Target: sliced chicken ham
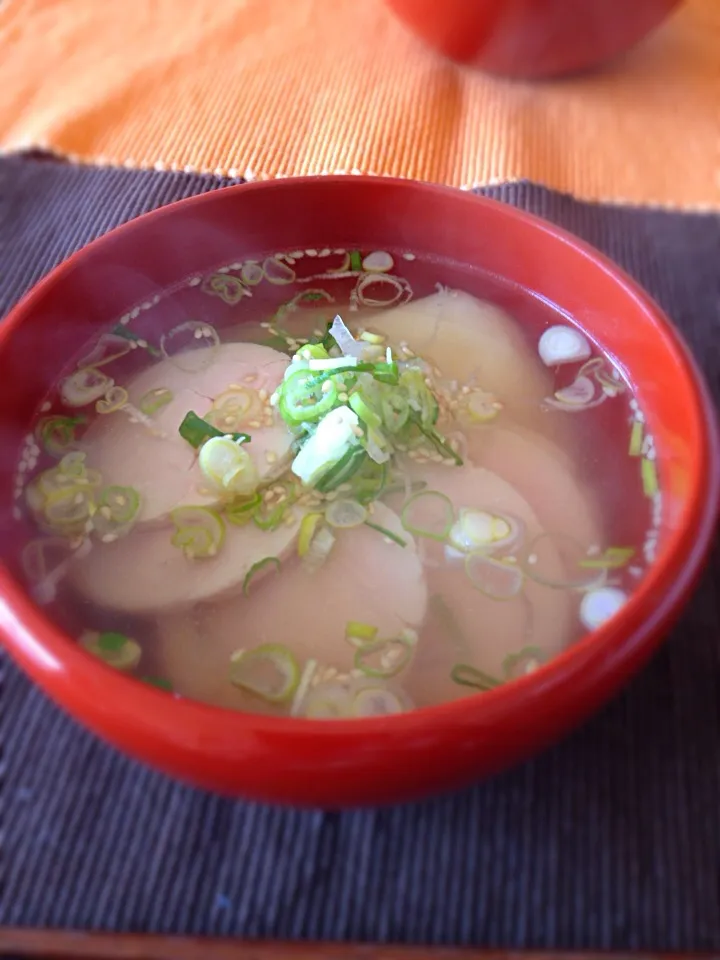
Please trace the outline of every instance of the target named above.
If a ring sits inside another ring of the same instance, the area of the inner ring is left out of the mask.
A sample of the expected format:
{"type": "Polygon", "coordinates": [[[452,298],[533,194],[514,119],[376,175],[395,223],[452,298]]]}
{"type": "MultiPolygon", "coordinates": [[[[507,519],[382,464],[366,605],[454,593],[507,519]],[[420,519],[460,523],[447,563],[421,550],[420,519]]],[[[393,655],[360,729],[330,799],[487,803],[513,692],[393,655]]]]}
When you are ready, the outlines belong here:
{"type": "Polygon", "coordinates": [[[421,565],[412,539],[403,531],[398,517],[387,506],[376,504],[372,520],[406,539],[404,549],[367,525],[336,531],[336,542],[323,566],[312,573],[295,558],[259,585],[251,584],[248,596],[240,595],[195,612],[195,619],[170,617],[158,621],[157,670],[183,695],[240,709],[263,709],[274,713],[276,709],[232,687],[226,676],[232,652],[269,643],[282,643],[294,653],[301,667],[310,658],[317,660],[322,672],[330,668],[345,674],[353,668],[354,647],[344,638],[350,620],[378,627],[378,639],[396,637],[403,629],[420,627],[426,612],[427,593],[421,565]]]}
{"type": "Polygon", "coordinates": [[[515,321],[498,307],[459,291],[444,291],[391,310],[373,313],[363,318],[370,330],[385,335],[392,344],[405,343],[414,352],[437,367],[444,378],[464,384],[471,383],[494,395],[513,416],[525,422],[536,423],[543,415],[539,404],[551,391],[552,380],[531,351],[515,321]]]}
{"type": "Polygon", "coordinates": [[[517,490],[531,505],[545,531],[570,536],[586,551],[592,546],[600,544],[600,526],[596,506],[591,498],[578,483],[576,472],[570,460],[563,451],[546,438],[518,427],[504,428],[489,425],[469,429],[466,433],[467,454],[471,464],[493,471],[517,490]]]}
{"type": "MultiPolygon", "coordinates": [[[[253,566],[268,557],[284,558],[294,548],[302,513],[297,507],[287,515],[293,517],[292,524],[283,524],[274,531],[262,530],[252,523],[239,527],[226,523],[224,543],[215,557],[190,559],[172,543],[173,527],[141,527],[113,543],[101,543],[70,567],[70,579],[77,591],[97,605],[126,613],[153,613],[175,608],[183,610],[199,602],[212,600],[241,588],[246,576],[253,566]]],[[[266,574],[272,569],[269,565],[261,571],[266,574]]]]}
{"type": "MultiPolygon", "coordinates": [[[[548,655],[559,652],[571,638],[577,602],[566,591],[549,589],[525,577],[521,592],[511,599],[494,599],[475,588],[465,573],[463,558],[448,563],[443,545],[427,541],[423,545],[429,596],[428,615],[415,658],[406,682],[407,691],[419,707],[468,695],[470,688],[455,684],[450,675],[454,664],[467,664],[500,679],[505,658],[528,646],[537,647],[548,655]]],[[[457,512],[462,508],[481,511],[520,522],[525,542],[531,542],[544,531],[538,518],[525,499],[497,474],[478,468],[435,467],[425,471],[424,478],[431,489],[439,491],[449,498],[457,512]]],[[[564,570],[560,555],[550,547],[543,555],[544,571],[562,581],[564,570]]]]}
{"type": "Polygon", "coordinates": [[[127,385],[130,403],[137,408],[151,391],[170,390],[173,399],[151,416],[153,432],[146,424],[135,422],[122,410],[99,417],[94,421],[84,438],[88,451],[88,465],[100,471],[106,484],[134,487],[141,496],[140,523],[164,519],[172,509],[182,505],[213,506],[217,501],[217,495],[209,490],[197,463],[197,452],[177,431],[184,417],[191,410],[203,418],[212,407],[213,401],[235,386],[241,389],[233,392],[248,405],[248,412],[241,425],[232,427],[229,432],[240,430],[251,434],[251,441],[245,448],[256,465],[261,481],[272,477],[289,462],[292,434],[266,401],[282,379],[290,358],[266,346],[247,343],[232,343],[202,351],[194,351],[192,357],[207,353],[206,362],[193,372],[181,368],[175,358],[167,359],[148,368],[127,385]]]}

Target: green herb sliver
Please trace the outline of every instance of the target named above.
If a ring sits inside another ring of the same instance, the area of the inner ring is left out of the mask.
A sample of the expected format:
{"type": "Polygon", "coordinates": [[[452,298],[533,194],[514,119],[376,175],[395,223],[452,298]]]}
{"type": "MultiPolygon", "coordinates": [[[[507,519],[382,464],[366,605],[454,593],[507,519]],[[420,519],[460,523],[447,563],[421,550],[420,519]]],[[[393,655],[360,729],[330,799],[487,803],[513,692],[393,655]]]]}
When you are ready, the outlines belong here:
{"type": "Polygon", "coordinates": [[[263,569],[269,566],[273,566],[279,570],[281,566],[280,560],[274,556],[270,556],[262,559],[251,566],[246,575],[243,582],[243,592],[246,596],[249,595],[250,587],[253,580],[263,569]]]}
{"type": "Polygon", "coordinates": [[[159,358],[162,356],[162,352],[154,346],[132,331],[122,324],[118,324],[111,330],[114,335],[125,339],[138,345],[143,347],[151,356],[159,358]]]}
{"type": "Polygon", "coordinates": [[[483,692],[487,692],[500,686],[503,682],[475,668],[470,665],[461,663],[453,666],[450,675],[452,680],[457,684],[474,688],[483,692]]]}
{"type": "Polygon", "coordinates": [[[378,532],[403,548],[407,546],[406,541],[401,537],[385,527],[370,521],[364,521],[365,525],[378,532]]]}
{"type": "Polygon", "coordinates": [[[165,692],[172,693],[173,689],[171,683],[164,678],[152,676],[144,676],[139,679],[143,682],[165,692]]]}
{"type": "MultiPolygon", "coordinates": [[[[180,436],[188,442],[193,448],[197,449],[207,440],[214,437],[223,437],[227,435],[200,417],[193,411],[189,411],[185,416],[178,429],[180,436]]],[[[250,443],[251,437],[246,433],[234,433],[230,435],[236,443],[250,443]]]]}

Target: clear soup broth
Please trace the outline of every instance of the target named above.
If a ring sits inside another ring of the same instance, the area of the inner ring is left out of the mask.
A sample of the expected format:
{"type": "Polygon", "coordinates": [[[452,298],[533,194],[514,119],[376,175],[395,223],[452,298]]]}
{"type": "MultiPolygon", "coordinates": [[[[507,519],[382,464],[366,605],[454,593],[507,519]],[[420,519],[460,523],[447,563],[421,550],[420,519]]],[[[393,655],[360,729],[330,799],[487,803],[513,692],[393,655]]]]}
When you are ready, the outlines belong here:
{"type": "Polygon", "coordinates": [[[660,502],[654,447],[623,371],[568,318],[538,296],[480,271],[399,251],[328,250],[289,251],[218,267],[211,276],[193,276],[112,321],[62,373],[47,396],[21,452],[16,476],[14,517],[23,534],[20,561],[34,598],[92,657],[176,695],[231,709],[295,717],[342,718],[394,713],[484,692],[536,669],[620,610],[654,558],[660,502]]]}

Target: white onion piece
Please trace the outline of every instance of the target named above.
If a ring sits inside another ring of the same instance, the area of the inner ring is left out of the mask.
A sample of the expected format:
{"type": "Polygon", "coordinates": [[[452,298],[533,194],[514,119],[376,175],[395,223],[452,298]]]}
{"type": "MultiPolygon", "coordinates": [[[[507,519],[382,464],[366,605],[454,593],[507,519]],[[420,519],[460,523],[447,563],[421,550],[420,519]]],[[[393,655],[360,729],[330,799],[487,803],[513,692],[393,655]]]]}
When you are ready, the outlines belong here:
{"type": "Polygon", "coordinates": [[[627,596],[624,591],[613,587],[603,587],[587,592],[583,597],[580,608],[580,618],[584,626],[590,630],[596,629],[616,614],[624,605],[627,600],[627,596]]]}
{"type": "Polygon", "coordinates": [[[336,315],[330,328],[329,333],[335,340],[342,353],[351,357],[360,358],[363,354],[365,344],[355,340],[355,339],[340,316],[336,315]]]}
{"type": "Polygon", "coordinates": [[[561,325],[555,325],[544,331],[540,338],[538,345],[538,352],[541,359],[546,366],[550,367],[583,361],[589,358],[591,354],[591,346],[586,337],[573,327],[561,325]]]}

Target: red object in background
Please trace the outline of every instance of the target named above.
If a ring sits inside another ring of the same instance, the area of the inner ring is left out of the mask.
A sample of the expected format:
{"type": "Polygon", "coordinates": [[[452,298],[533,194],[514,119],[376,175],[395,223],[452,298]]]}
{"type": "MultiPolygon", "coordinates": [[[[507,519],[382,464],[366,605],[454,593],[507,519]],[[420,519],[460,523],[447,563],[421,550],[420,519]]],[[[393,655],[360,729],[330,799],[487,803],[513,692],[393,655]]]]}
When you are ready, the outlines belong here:
{"type": "MultiPolygon", "coordinates": [[[[33,604],[9,570],[0,567],[0,634],[12,656],[54,699],[87,726],[133,756],[187,781],[230,794],[285,803],[334,807],[405,800],[455,787],[496,771],[552,741],[597,708],[644,663],[678,615],[697,578],[713,536],[718,507],[720,462],[714,409],[685,346],[661,311],[627,276],[596,251],[552,225],[502,204],[459,191],[406,181],[353,177],[319,177],[242,185],[184,200],[130,222],[70,258],[37,286],[0,326],[0,414],[5,432],[25,436],[36,408],[62,365],[115,317],[185,277],[213,272],[221,264],[279,250],[361,245],[365,249],[411,250],[420,257],[439,255],[457,263],[476,264],[542,295],[577,319],[622,365],[633,382],[655,441],[664,500],[659,557],[619,615],[535,672],[493,691],[387,719],[311,721],[235,713],[171,696],[116,672],[86,653],[33,604]]],[[[0,462],[0,542],[11,551],[13,524],[6,521],[12,497],[14,464],[0,462]]]]}
{"type": "Polygon", "coordinates": [[[431,46],[457,62],[476,66],[490,72],[518,78],[538,78],[558,76],[595,67],[626,51],[649,33],[679,4],[680,0],[386,0],[387,5],[416,33],[431,46]]]}

